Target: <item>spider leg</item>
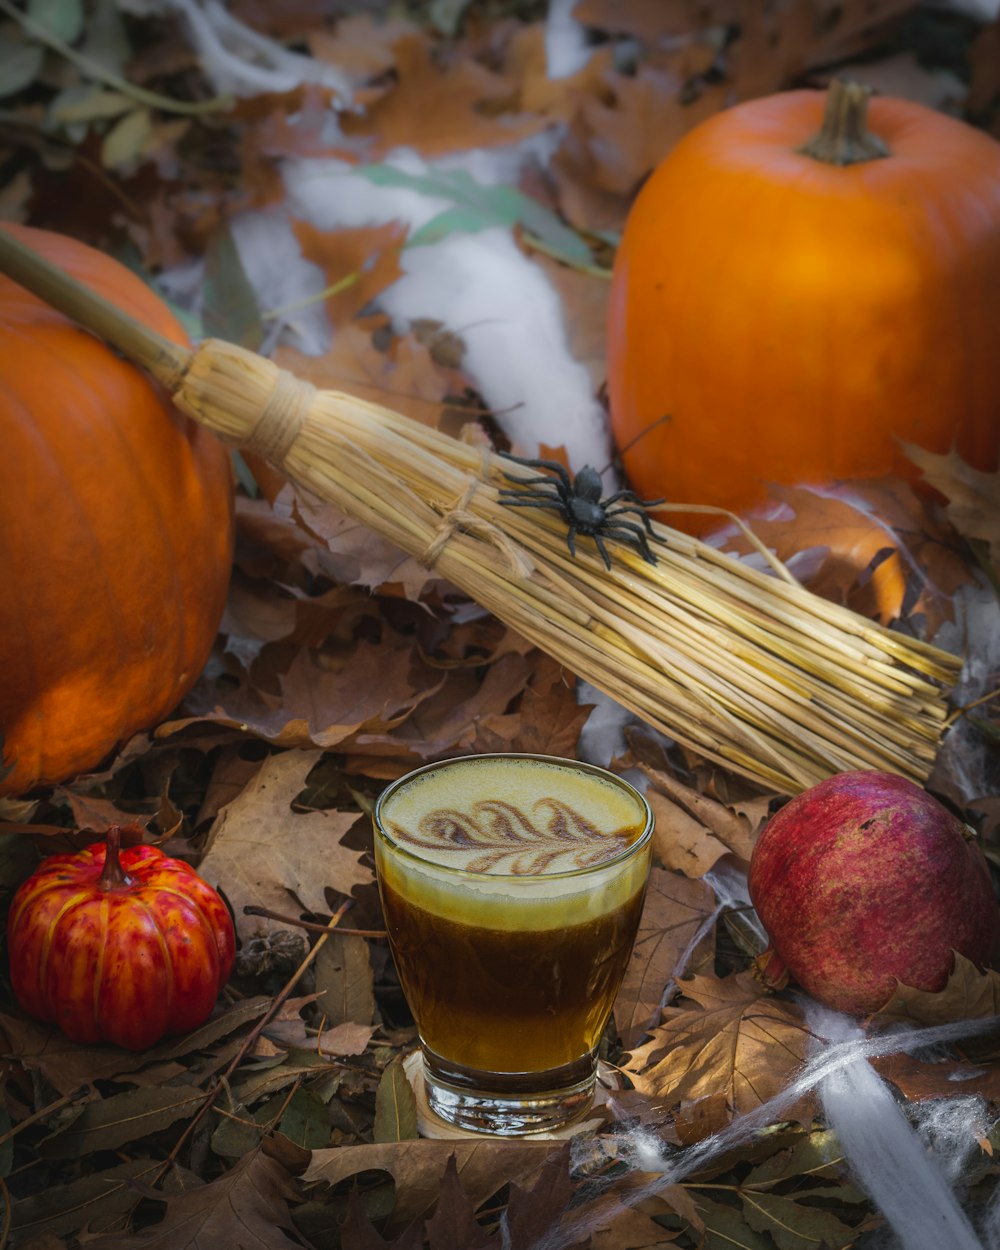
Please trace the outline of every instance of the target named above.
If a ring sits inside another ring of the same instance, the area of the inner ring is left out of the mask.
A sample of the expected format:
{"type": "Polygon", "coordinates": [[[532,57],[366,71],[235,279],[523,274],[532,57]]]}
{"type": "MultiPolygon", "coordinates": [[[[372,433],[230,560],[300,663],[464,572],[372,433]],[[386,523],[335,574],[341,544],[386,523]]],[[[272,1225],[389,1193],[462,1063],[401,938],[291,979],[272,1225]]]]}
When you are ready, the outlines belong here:
{"type": "Polygon", "coordinates": [[[642,508],[649,508],[657,506],[666,502],[666,498],[650,500],[639,499],[632,490],[624,489],[614,493],[602,501],[603,505],[606,507],[623,499],[628,500],[630,504],[642,508]]]}
{"type": "Polygon", "coordinates": [[[543,497],[526,495],[502,499],[501,503],[505,506],[515,506],[546,508],[553,509],[565,515],[564,505],[557,499],[549,497],[543,497]]]}
{"type": "MultiPolygon", "coordinates": [[[[499,453],[503,458],[526,467],[547,470],[555,475],[567,490],[572,490],[571,478],[565,466],[556,461],[535,459],[517,456],[506,452],[499,453]]],[[[545,481],[550,479],[542,478],[538,481],[545,481]]]]}
{"type": "Polygon", "coordinates": [[[516,475],[504,473],[503,476],[509,481],[517,483],[521,486],[528,487],[541,486],[539,485],[549,486],[556,490],[561,491],[563,488],[561,482],[550,476],[542,476],[531,478],[523,478],[516,475]]]}
{"type": "Polygon", "coordinates": [[[628,514],[637,516],[641,521],[646,533],[652,535],[652,525],[650,519],[647,514],[638,507],[634,505],[620,505],[612,509],[606,511],[606,516],[608,520],[628,514]]]}
{"type": "Polygon", "coordinates": [[[623,521],[607,523],[603,528],[604,535],[630,546],[641,554],[644,560],[651,564],[656,564],[656,558],[648,543],[645,531],[633,522],[623,521]]]}
{"type": "Polygon", "coordinates": [[[592,537],[597,548],[604,562],[606,569],[610,570],[612,566],[611,559],[599,533],[595,532],[592,537]]]}
{"type": "Polygon", "coordinates": [[[576,557],[575,537],[577,532],[577,527],[570,522],[566,537],[568,549],[572,557],[576,557]]]}
{"type": "MultiPolygon", "coordinates": [[[[515,498],[521,497],[546,498],[560,501],[562,497],[557,489],[552,493],[548,493],[540,489],[534,489],[529,486],[528,490],[514,487],[500,487],[497,493],[501,496],[507,496],[515,498]]],[[[556,488],[556,484],[549,479],[539,479],[539,482],[556,488]]]]}

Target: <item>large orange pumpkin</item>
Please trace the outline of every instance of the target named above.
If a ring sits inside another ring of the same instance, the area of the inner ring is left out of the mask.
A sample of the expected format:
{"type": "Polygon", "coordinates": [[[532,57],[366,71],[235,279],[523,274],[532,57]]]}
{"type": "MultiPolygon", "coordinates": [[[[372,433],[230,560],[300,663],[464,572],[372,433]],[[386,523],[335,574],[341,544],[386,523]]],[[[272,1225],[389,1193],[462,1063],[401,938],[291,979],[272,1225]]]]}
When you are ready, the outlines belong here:
{"type": "MultiPolygon", "coordinates": [[[[180,414],[158,387],[93,337],[11,281],[0,276],[0,730],[6,775],[0,777],[0,794],[19,794],[38,784],[57,782],[98,765],[119,743],[165,716],[191,687],[207,658],[222,615],[232,563],[232,477],[228,454],[215,437],[180,414]]],[[[33,229],[4,225],[34,249],[165,336],[182,343],[185,333],[168,309],[139,278],[105,255],[74,240],[33,229]]]]}
{"type": "MultiPolygon", "coordinates": [[[[914,480],[919,474],[899,446],[899,437],[940,453],[952,447],[980,470],[995,468],[1000,437],[1000,143],[958,120],[903,100],[873,98],[852,84],[833,84],[824,117],[824,93],[800,90],[740,104],[698,125],[673,149],[643,187],[626,222],[613,276],[608,346],[608,375],[613,429],[631,485],[641,494],[744,511],[765,500],[770,482],[792,485],[895,473],[914,480]]],[[[719,520],[668,514],[669,522],[702,531],[719,520]]]]}

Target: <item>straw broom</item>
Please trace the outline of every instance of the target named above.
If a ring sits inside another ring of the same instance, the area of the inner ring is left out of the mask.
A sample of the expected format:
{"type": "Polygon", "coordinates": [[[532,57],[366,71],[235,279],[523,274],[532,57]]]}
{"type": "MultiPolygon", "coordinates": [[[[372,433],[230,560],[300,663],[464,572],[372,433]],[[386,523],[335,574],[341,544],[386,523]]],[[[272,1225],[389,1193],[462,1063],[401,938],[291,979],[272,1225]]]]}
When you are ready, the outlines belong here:
{"type": "Polygon", "coordinates": [[[0,270],[104,340],[166,387],[178,408],[228,442],[261,455],[295,483],[338,507],[447,579],[509,626],[664,734],[757,783],[793,794],[840,770],[887,769],[923,782],[930,770],[947,714],[947,688],[957,679],[962,660],[919,640],[903,636],[806,591],[769,555],[776,575],[760,572],[665,524],[653,523],[654,565],[623,544],[610,543],[613,565],[608,572],[590,540],[580,537],[575,558],[567,550],[565,521],[548,510],[507,507],[498,492],[538,473],[413,421],[389,409],[336,391],[320,391],[255,353],[209,338],[192,351],[162,339],[0,229],[0,270]]]}

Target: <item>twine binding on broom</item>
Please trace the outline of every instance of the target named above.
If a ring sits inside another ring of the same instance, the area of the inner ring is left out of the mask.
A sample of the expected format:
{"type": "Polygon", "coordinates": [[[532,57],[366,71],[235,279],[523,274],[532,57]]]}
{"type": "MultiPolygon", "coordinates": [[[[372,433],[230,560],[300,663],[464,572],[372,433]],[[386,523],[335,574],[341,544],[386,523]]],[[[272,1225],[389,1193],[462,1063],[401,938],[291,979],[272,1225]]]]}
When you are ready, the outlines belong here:
{"type": "Polygon", "coordinates": [[[287,456],[299,437],[317,392],[315,386],[283,370],[278,373],[271,393],[260,413],[259,419],[242,441],[243,448],[258,454],[279,469],[284,467],[287,456]]]}
{"type": "Polygon", "coordinates": [[[576,558],[567,551],[565,522],[547,510],[504,508],[498,495],[502,482],[534,473],[512,463],[499,470],[486,447],[478,449],[388,409],[283,373],[273,362],[231,344],[208,339],[193,352],[162,339],[0,230],[0,270],[98,335],[169,388],[176,406],[228,442],[255,447],[299,486],[328,501],[436,571],[513,629],[664,734],[759,784],[793,793],[845,768],[879,768],[926,780],[947,718],[947,689],[961,670],[961,658],[884,627],[807,591],[781,567],[768,574],[655,521],[655,567],[616,543],[610,572],[587,542],[578,543],[576,558]]]}

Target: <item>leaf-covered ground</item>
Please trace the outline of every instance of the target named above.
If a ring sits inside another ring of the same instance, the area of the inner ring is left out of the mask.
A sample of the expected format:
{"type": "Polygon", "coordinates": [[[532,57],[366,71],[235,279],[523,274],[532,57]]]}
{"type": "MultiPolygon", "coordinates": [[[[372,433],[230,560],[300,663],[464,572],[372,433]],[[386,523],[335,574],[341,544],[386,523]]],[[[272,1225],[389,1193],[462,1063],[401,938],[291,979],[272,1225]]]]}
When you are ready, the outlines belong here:
{"type": "MultiPolygon", "coordinates": [[[[240,944],[236,974],[206,1026],[141,1054],[77,1045],[23,1016],[0,984],[3,1087],[0,1121],[1,1244],[24,1250],[313,1246],[346,1250],[637,1250],[659,1246],[793,1250],[873,1244],[882,1219],[823,1116],[815,1065],[831,1045],[792,993],[765,993],[750,969],[761,940],[739,888],[757,831],[777,796],[759,790],[630,723],[620,739],[593,737],[592,705],[571,674],[421,567],[249,457],[239,460],[238,541],[227,613],[212,660],[184,705],[94,774],[2,808],[0,884],[7,898],[44,853],[85,844],[113,823],[136,820],[170,853],[193,861],[233,907],[240,944]],[[432,758],[477,751],[598,752],[615,740],[614,766],[645,778],[656,817],[656,860],[638,941],[603,1049],[624,1083],[572,1143],[418,1138],[416,1106],[402,1065],[416,1038],[385,944],[373,874],[369,810],[383,783],[432,758]]],[[[589,51],[557,78],[545,61],[562,49],[544,5],[458,0],[395,6],[237,0],[230,11],[283,50],[227,81],[169,5],[36,3],[18,7],[0,2],[0,214],[94,242],[144,271],[188,314],[193,328],[261,349],[317,384],[355,392],[455,433],[472,420],[501,446],[517,437],[489,401],[460,319],[388,313],[411,249],[500,226],[554,291],[571,350],[600,412],[609,261],[628,206],[643,179],[680,134],[725,104],[794,85],[820,85],[844,65],[878,87],[956,112],[1000,136],[1000,23],[902,1],[584,0],[561,8],[588,28],[589,51]],[[348,159],[378,188],[392,183],[445,205],[421,225],[290,222],[299,248],[323,276],[301,308],[267,306],[232,243],[241,216],[285,205],[287,161],[348,159]],[[489,186],[453,167],[406,174],[383,159],[406,146],[424,161],[531,141],[545,154],[514,186],[489,186]],[[331,103],[352,101],[330,128],[331,103]]],[[[753,528],[815,592],[904,629],[954,642],[990,605],[1000,565],[998,478],[914,447],[910,454],[946,502],[932,508],[899,480],[842,483],[834,492],[781,488],[753,528]]],[[[871,1059],[978,1219],[995,1188],[1000,1069],[987,1040],[972,1035],[912,1054],[889,1044],[871,1059]],[[940,1117],[961,1093],[962,1115],[940,1117]]],[[[944,749],[931,784],[977,827],[997,864],[996,703],[956,708],[960,748],[944,749]]],[[[883,1022],[935,1026],[997,1015],[1000,981],[962,963],[941,995],[901,994],[883,1022]]],[[[996,688],[996,656],[980,653],[977,696],[996,688]]]]}

